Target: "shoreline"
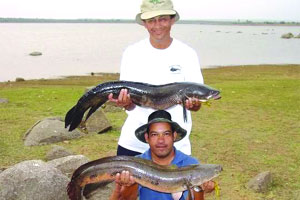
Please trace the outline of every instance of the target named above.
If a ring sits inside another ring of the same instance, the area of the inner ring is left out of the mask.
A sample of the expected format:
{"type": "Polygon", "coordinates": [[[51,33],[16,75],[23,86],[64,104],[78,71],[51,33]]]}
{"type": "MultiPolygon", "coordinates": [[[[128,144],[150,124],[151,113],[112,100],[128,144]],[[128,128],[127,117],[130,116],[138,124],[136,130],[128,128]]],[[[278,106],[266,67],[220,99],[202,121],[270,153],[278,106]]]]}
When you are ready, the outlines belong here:
{"type": "MultiPolygon", "coordinates": [[[[118,72],[90,72],[88,73],[76,75],[72,74],[68,75],[64,75],[54,76],[43,78],[44,77],[38,78],[32,78],[26,79],[20,76],[16,77],[15,80],[12,80],[0,81],[0,84],[2,84],[14,82],[33,81],[52,80],[56,80],[68,78],[73,77],[82,77],[108,75],[117,75],[120,73],[118,72]]],[[[217,69],[221,68],[247,67],[272,66],[276,67],[277,66],[299,66],[300,68],[300,64],[257,64],[259,65],[251,64],[247,64],[243,65],[228,65],[224,66],[220,65],[212,66],[204,66],[200,69],[202,70],[217,69]]]]}
{"type": "MultiPolygon", "coordinates": [[[[176,23],[181,24],[193,24],[216,25],[254,25],[254,26],[258,25],[262,25],[289,26],[300,26],[300,22],[299,21],[291,20],[274,20],[270,19],[260,20],[236,19],[227,19],[223,20],[213,19],[208,19],[204,20],[198,19],[182,19],[176,23]]],[[[6,18],[0,17],[0,23],[136,23],[135,19],[90,19],[92,18],[84,19],[60,19],[38,18],[6,18]]]]}

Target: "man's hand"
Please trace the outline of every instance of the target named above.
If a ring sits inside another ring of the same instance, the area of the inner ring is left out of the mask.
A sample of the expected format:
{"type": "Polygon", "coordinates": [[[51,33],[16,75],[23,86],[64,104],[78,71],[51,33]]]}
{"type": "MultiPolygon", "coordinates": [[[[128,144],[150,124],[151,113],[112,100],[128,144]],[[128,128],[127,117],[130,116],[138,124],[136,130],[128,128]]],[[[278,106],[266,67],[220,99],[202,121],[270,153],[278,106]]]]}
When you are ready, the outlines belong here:
{"type": "Polygon", "coordinates": [[[208,181],[204,183],[201,185],[201,187],[204,191],[205,193],[209,193],[213,191],[214,191],[215,185],[216,184],[212,181],[208,181]]]}
{"type": "Polygon", "coordinates": [[[115,181],[118,185],[124,186],[128,187],[134,184],[135,182],[135,181],[132,175],[130,175],[129,171],[122,171],[121,174],[119,173],[116,174],[115,181]]]}
{"type": "Polygon", "coordinates": [[[128,90],[126,89],[121,89],[121,90],[117,99],[114,99],[113,97],[113,93],[109,94],[108,99],[109,101],[114,102],[118,105],[118,106],[123,107],[127,110],[132,110],[135,106],[131,100],[129,93],[128,95],[128,90]]]}
{"type": "Polygon", "coordinates": [[[181,198],[182,194],[182,192],[176,192],[178,193],[173,193],[171,194],[173,199],[175,200],[179,200],[181,198]]]}
{"type": "Polygon", "coordinates": [[[185,103],[185,107],[189,110],[194,111],[198,111],[201,107],[201,102],[196,98],[188,98],[185,103]]]}
{"type": "Polygon", "coordinates": [[[122,171],[121,174],[119,173],[116,174],[115,181],[115,188],[111,196],[110,195],[110,200],[135,200],[137,199],[138,191],[138,185],[128,171],[122,171]]]}

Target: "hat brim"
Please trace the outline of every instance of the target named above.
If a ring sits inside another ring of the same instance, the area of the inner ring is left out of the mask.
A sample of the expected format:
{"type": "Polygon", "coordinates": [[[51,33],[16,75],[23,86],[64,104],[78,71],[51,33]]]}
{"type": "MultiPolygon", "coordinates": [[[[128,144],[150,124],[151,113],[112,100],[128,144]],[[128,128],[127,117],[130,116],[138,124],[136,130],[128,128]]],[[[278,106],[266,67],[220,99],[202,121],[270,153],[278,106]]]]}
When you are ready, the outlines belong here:
{"type": "Polygon", "coordinates": [[[178,123],[174,122],[164,118],[156,118],[151,121],[144,125],[143,125],[137,129],[136,128],[135,134],[138,139],[142,142],[147,143],[144,136],[147,131],[149,125],[153,124],[154,123],[162,122],[166,122],[170,124],[175,132],[177,133],[177,138],[176,136],[175,142],[179,141],[185,137],[187,133],[187,131],[181,127],[180,126],[178,123]]]}
{"type": "Polygon", "coordinates": [[[136,22],[141,25],[143,25],[143,20],[150,19],[158,16],[165,15],[175,15],[175,21],[178,21],[179,19],[180,18],[178,13],[174,10],[159,10],[155,11],[151,11],[137,14],[136,17],[136,22]]]}

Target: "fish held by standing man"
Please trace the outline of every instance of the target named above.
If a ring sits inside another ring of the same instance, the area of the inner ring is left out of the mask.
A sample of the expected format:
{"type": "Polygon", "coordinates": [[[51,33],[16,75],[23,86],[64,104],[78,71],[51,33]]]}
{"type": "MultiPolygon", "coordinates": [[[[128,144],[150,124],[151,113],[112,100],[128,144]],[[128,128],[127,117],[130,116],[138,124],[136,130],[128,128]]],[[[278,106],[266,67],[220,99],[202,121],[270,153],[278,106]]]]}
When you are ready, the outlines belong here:
{"type": "Polygon", "coordinates": [[[81,122],[85,112],[89,109],[89,111],[86,117],[85,121],[102,105],[108,100],[108,95],[112,93],[114,98],[117,98],[122,88],[123,89],[127,89],[133,103],[139,106],[148,107],[158,110],[159,109],[166,109],[177,104],[182,104],[183,108],[183,115],[186,122],[186,110],[184,102],[189,98],[197,98],[200,102],[205,102],[211,99],[220,99],[220,91],[219,91],[208,86],[208,85],[190,82],[177,82],[161,85],[153,85],[139,82],[123,81],[114,81],[112,82],[107,82],[100,84],[87,92],[78,100],[77,104],[68,111],[65,118],[65,128],[69,126],[69,131],[71,131],[78,127],[81,122]]]}

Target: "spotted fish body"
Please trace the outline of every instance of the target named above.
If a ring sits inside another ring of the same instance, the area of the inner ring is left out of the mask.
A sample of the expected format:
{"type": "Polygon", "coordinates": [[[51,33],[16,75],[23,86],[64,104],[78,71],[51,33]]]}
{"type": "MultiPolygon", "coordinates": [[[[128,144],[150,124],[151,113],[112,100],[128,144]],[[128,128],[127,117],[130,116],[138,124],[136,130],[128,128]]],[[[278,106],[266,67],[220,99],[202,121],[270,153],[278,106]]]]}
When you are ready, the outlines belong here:
{"type": "Polygon", "coordinates": [[[108,96],[111,92],[116,99],[122,89],[127,89],[131,99],[134,104],[145,107],[149,107],[157,110],[160,109],[166,109],[174,105],[181,103],[183,106],[183,115],[186,122],[186,117],[185,100],[189,98],[194,97],[202,101],[206,101],[210,99],[218,99],[220,92],[206,85],[190,82],[177,82],[161,85],[153,85],[139,82],[121,81],[116,81],[112,82],[108,82],[100,84],[87,92],[80,98],[75,106],[68,111],[65,118],[65,128],[69,126],[69,131],[74,130],[81,122],[85,112],[90,108],[85,120],[87,120],[90,116],[93,113],[108,100],[108,96]]]}
{"type": "Polygon", "coordinates": [[[184,191],[195,186],[197,186],[218,176],[222,169],[221,165],[207,164],[192,165],[180,168],[173,165],[171,166],[161,166],[156,164],[151,161],[136,157],[128,156],[113,156],[111,157],[107,157],[87,163],[81,166],[74,172],[67,189],[70,200],[82,200],[82,194],[88,195],[90,191],[84,191],[86,186],[96,184],[101,185],[102,182],[104,185],[110,182],[113,182],[117,173],[121,173],[123,171],[129,171],[137,183],[143,186],[159,192],[172,193],[184,191]]]}

